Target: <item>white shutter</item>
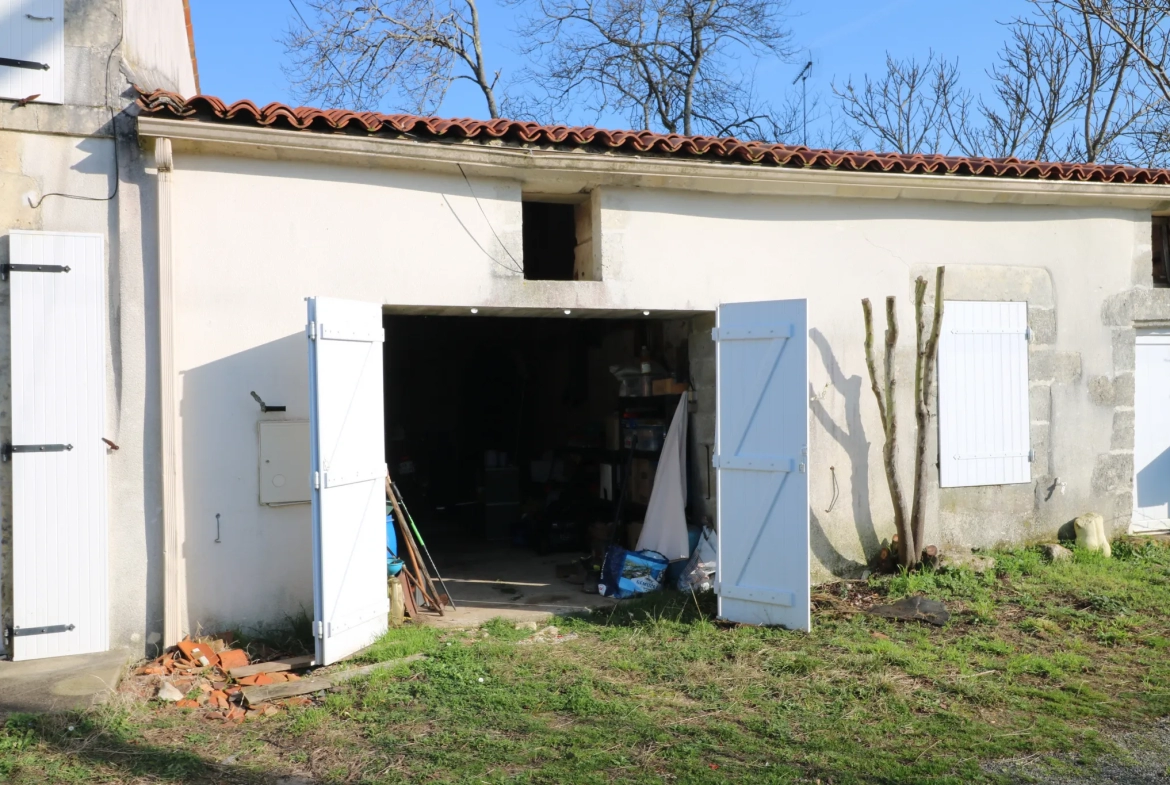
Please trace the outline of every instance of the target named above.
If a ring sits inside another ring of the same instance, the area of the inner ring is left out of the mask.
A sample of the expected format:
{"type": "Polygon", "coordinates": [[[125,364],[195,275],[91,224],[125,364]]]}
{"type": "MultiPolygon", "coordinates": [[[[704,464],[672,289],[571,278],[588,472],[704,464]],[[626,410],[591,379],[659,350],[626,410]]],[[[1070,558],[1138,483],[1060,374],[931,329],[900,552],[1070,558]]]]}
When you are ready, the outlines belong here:
{"type": "Polygon", "coordinates": [[[1031,480],[1027,315],[1026,302],[992,302],[946,301],[938,350],[939,448],[941,487],[954,487],[1025,483],[1031,480]]]}
{"type": "Polygon", "coordinates": [[[1131,534],[1170,530],[1170,329],[1141,330],[1136,337],[1134,480],[1135,488],[1131,534]]]}
{"type": "Polygon", "coordinates": [[[25,67],[0,64],[0,98],[17,100],[39,94],[38,102],[64,104],[64,37],[63,32],[64,0],[0,0],[0,58],[23,61],[25,67]]]}
{"type": "Polygon", "coordinates": [[[809,630],[810,624],[809,526],[807,455],[808,434],[807,309],[804,300],[719,305],[715,330],[717,374],[717,415],[714,465],[717,470],[719,617],[736,622],[809,630]]]}
{"type": "Polygon", "coordinates": [[[21,660],[108,650],[106,446],[103,442],[105,417],[105,354],[104,241],[101,235],[12,231],[10,235],[10,285],[12,406],[13,542],[13,659],[21,660]]]}
{"type": "Polygon", "coordinates": [[[314,628],[317,662],[327,666],[367,646],[387,629],[388,599],[386,566],[384,412],[383,385],[383,332],[381,307],[376,304],[321,298],[308,298],[308,313],[311,465],[314,574],[314,628]]]}

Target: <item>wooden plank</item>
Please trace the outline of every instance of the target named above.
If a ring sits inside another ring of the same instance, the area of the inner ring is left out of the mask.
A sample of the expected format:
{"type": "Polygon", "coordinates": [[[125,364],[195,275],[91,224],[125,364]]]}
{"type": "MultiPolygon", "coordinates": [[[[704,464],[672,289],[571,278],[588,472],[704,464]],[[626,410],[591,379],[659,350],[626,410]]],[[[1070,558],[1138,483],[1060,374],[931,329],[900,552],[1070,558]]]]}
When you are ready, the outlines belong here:
{"type": "Polygon", "coordinates": [[[402,664],[419,661],[426,659],[426,655],[420,653],[405,657],[372,664],[331,674],[329,678],[336,684],[343,683],[356,677],[368,675],[378,670],[392,668],[402,664]]]}
{"type": "Polygon", "coordinates": [[[249,707],[263,702],[326,690],[334,686],[329,678],[318,678],[316,679],[302,679],[297,681],[278,683],[270,685],[252,686],[244,687],[241,691],[249,707]]]}
{"type": "Polygon", "coordinates": [[[414,591],[407,577],[407,572],[405,568],[398,575],[404,596],[405,611],[410,617],[410,618],[417,621],[419,618],[419,612],[415,600],[414,591]]]}
{"type": "Polygon", "coordinates": [[[234,679],[262,673],[270,673],[308,668],[316,664],[313,654],[295,657],[231,668],[229,672],[234,679]]]}
{"type": "Polygon", "coordinates": [[[364,676],[379,670],[392,668],[402,664],[424,660],[427,656],[421,653],[402,658],[390,660],[332,674],[323,677],[266,685],[244,687],[241,691],[249,707],[263,702],[326,690],[360,676],[364,676]]]}

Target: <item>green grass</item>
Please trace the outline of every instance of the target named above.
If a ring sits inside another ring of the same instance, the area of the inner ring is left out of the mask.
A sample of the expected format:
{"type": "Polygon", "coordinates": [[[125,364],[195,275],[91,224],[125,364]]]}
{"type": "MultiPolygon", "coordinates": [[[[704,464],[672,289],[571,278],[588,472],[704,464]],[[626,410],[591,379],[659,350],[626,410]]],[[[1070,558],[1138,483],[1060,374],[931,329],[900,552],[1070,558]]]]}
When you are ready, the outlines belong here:
{"type": "Polygon", "coordinates": [[[1116,752],[1110,734],[1170,713],[1170,547],[1119,541],[1110,560],[1078,551],[1068,563],[1046,564],[1035,550],[999,553],[996,573],[979,576],[965,570],[912,573],[820,588],[812,633],[722,625],[713,620],[715,597],[663,593],[621,604],[615,611],[556,622],[579,637],[563,644],[516,645],[527,634],[500,620],[472,633],[408,627],[389,633],[361,658],[377,662],[423,651],[429,659],[374,674],[310,706],[238,726],[204,721],[199,713],[126,704],[77,717],[14,717],[0,731],[0,777],[17,783],[265,781],[296,770],[324,782],[525,782],[558,783],[658,782],[995,782],[980,763],[1036,755],[1088,763],[1116,752]],[[919,592],[945,601],[954,615],[944,629],[898,623],[850,611],[851,596],[895,598],[919,592]]]}

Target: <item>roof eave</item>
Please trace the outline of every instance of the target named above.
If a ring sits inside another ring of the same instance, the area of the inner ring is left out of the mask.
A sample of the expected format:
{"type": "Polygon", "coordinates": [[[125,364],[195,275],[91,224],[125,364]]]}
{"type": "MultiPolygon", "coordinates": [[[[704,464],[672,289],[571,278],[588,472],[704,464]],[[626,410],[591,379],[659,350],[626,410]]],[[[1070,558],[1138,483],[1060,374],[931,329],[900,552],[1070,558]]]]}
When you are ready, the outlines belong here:
{"type": "Polygon", "coordinates": [[[498,177],[520,182],[526,191],[541,193],[579,193],[599,186],[648,187],[734,194],[941,201],[990,204],[1093,206],[1156,212],[1170,209],[1170,186],[972,176],[845,171],[718,162],[682,158],[467,142],[452,142],[277,129],[236,124],[143,116],[137,118],[141,138],[171,138],[177,151],[250,157],[457,173],[459,165],[469,175],[498,177]]]}

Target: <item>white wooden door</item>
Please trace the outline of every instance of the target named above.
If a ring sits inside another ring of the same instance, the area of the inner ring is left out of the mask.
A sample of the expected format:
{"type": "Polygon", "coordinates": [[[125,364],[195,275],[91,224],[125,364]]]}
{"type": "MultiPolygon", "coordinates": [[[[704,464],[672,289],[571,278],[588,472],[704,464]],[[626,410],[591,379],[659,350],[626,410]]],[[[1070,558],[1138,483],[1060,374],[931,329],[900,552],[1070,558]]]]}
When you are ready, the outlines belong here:
{"type": "Polygon", "coordinates": [[[321,298],[308,298],[309,366],[314,588],[314,631],[316,638],[316,657],[318,664],[331,664],[369,645],[386,630],[389,607],[386,572],[384,410],[383,387],[383,332],[381,307],[376,304],[321,298]]]}
{"type": "Polygon", "coordinates": [[[1170,529],[1170,330],[1139,331],[1136,340],[1135,416],[1134,468],[1135,474],[1133,532],[1150,532],[1170,529]]]}
{"type": "Polygon", "coordinates": [[[22,660],[108,650],[107,506],[105,424],[105,288],[104,241],[102,235],[14,231],[10,232],[10,284],[12,407],[12,445],[5,445],[5,459],[12,462],[13,615],[12,658],[22,660]]]}
{"type": "Polygon", "coordinates": [[[718,611],[721,618],[737,622],[809,630],[810,624],[809,521],[807,458],[808,430],[807,313],[806,300],[778,301],[719,305],[715,331],[717,367],[717,415],[714,466],[717,471],[718,541],[718,611]]]}
{"type": "Polygon", "coordinates": [[[955,487],[1026,483],[1031,481],[1027,306],[1026,302],[945,301],[938,353],[939,441],[940,486],[955,487]]]}
{"type": "Polygon", "coordinates": [[[35,101],[60,104],[64,102],[64,0],[0,0],[0,57],[8,62],[0,62],[0,98],[15,100],[38,96],[35,101]]]}

